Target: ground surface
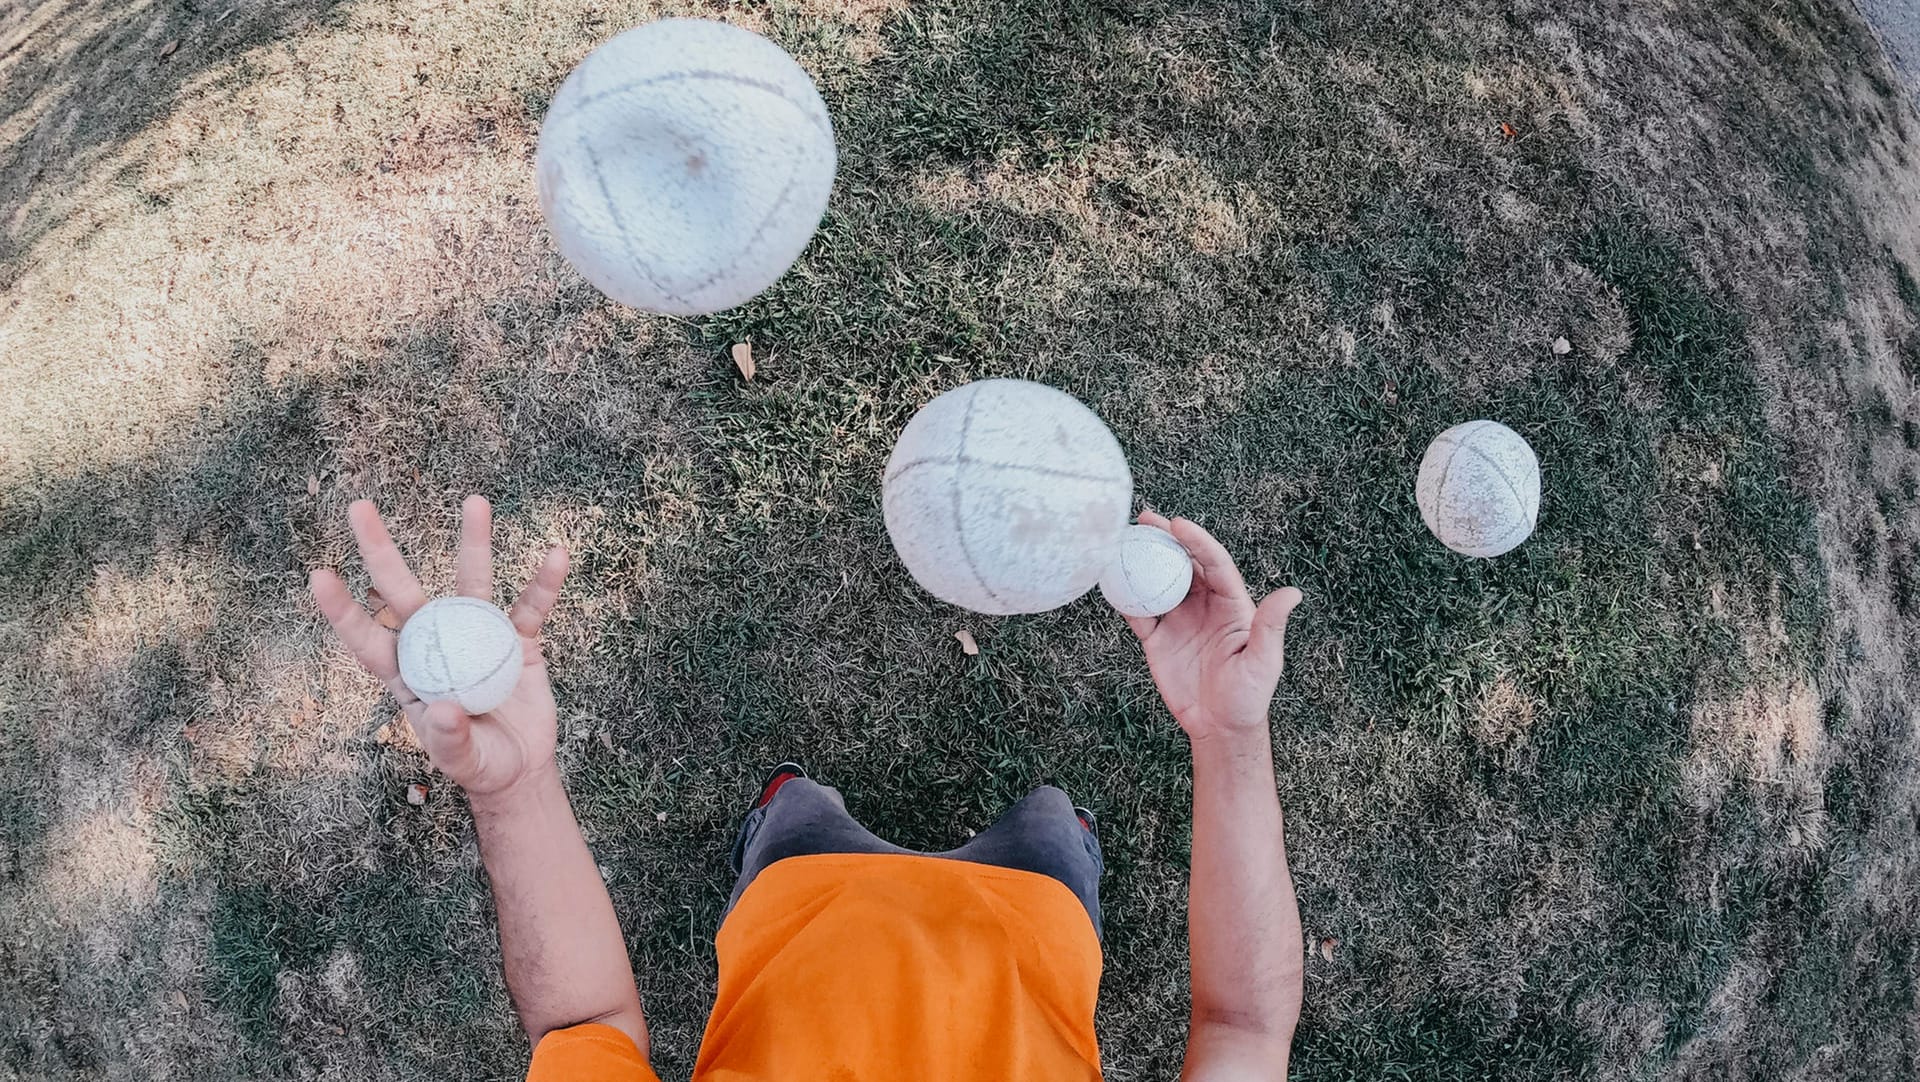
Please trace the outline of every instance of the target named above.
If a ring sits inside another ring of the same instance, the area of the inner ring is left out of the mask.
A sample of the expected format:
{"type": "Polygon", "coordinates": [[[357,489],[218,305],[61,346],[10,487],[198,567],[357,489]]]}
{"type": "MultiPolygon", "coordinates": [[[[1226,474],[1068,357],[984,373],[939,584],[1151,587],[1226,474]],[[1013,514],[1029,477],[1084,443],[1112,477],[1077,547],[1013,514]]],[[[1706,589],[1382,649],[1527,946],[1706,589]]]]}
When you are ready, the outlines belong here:
{"type": "Polygon", "coordinates": [[[705,1018],[731,826],[762,765],[796,754],[846,790],[852,810],[902,844],[946,847],[1047,776],[1101,812],[1110,861],[1102,1036],[1112,1079],[1171,1078],[1183,1040],[1187,762],[1121,624],[1092,599],[1039,619],[975,619],[917,593],[886,549],[875,484],[892,438],[918,404],[969,378],[1022,375],[1066,387],[1105,415],[1129,451],[1141,499],[1212,526],[1259,584],[1307,590],[1275,730],[1311,958],[1296,1078],[1913,1078],[1920,1053],[1920,795],[1912,717],[1920,594],[1920,325],[1911,108],[1853,9],[1817,1],[1375,4],[1326,0],[809,0],[688,7],[571,0],[31,0],[0,11],[0,1021],[0,1076],[30,1078],[515,1078],[527,1052],[508,1012],[466,809],[447,787],[411,808],[404,787],[433,777],[384,698],[325,638],[302,590],[307,566],[350,563],[345,504],[375,496],[431,579],[443,584],[459,496],[496,497],[504,580],[557,538],[579,553],[552,635],[567,777],[629,932],[664,1074],[685,1077],[705,1018]],[[568,67],[608,34],[664,11],[721,14],[781,40],[817,76],[839,127],[843,165],[828,220],[800,266],[755,303],[710,320],[649,319],[607,303],[557,261],[534,206],[530,159],[544,105],[568,67]],[[1498,416],[1534,442],[1548,478],[1539,535],[1491,564],[1454,559],[1425,535],[1411,501],[1414,464],[1432,433],[1471,416],[1498,416]],[[762,375],[743,386],[725,346],[752,337],[762,375]]]}
{"type": "Polygon", "coordinates": [[[1895,70],[1913,93],[1920,94],[1920,0],[1855,0],[1860,11],[1870,24],[1895,70]]]}

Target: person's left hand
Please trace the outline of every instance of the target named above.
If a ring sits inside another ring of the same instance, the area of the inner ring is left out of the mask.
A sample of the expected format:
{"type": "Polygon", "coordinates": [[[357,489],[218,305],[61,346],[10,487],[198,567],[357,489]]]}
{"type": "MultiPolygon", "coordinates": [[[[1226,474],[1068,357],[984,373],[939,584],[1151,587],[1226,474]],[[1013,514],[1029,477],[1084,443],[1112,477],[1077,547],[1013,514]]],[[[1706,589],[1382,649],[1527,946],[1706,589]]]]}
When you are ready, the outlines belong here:
{"type": "MultiPolygon", "coordinates": [[[[550,550],[508,614],[522,639],[523,670],[508,700],[484,715],[470,717],[452,700],[427,705],[407,687],[399,672],[396,633],[378,624],[333,570],[315,569],[309,578],[312,594],[329,623],[363,668],[378,678],[395,695],[434,765],[474,796],[500,792],[554,764],[556,708],[538,636],[542,624],[556,600],[569,563],[564,547],[550,550]]],[[[349,520],[374,586],[403,623],[429,600],[398,550],[371,500],[358,500],[349,507],[349,520]]],[[[455,594],[492,602],[491,506],[476,494],[464,502],[455,577],[455,594]]]]}

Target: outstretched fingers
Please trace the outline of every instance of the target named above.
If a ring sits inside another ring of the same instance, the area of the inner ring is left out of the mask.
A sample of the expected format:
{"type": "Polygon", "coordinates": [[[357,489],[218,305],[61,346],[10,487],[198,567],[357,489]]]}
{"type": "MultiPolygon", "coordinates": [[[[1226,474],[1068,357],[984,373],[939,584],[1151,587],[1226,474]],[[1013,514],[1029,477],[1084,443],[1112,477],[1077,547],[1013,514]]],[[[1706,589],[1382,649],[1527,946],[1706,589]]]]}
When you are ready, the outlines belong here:
{"type": "Polygon", "coordinates": [[[427,602],[427,597],[390,535],[372,501],[363,499],[353,502],[349,508],[349,520],[357,541],[361,557],[375,586],[402,623],[427,602]]]}
{"type": "Polygon", "coordinates": [[[1304,598],[1300,589],[1289,586],[1276,591],[1262,600],[1256,608],[1247,648],[1277,674],[1284,665],[1286,631],[1291,615],[1304,598]]]}
{"type": "Polygon", "coordinates": [[[481,495],[469,495],[463,503],[459,545],[456,559],[455,594],[493,602],[493,566],[491,546],[491,510],[489,502],[481,495]]]}
{"type": "Polygon", "coordinates": [[[524,638],[533,639],[537,637],[544,621],[557,600],[568,568],[569,558],[566,548],[557,546],[547,553],[535,574],[513,605],[510,614],[514,626],[524,638]]]}
{"type": "Polygon", "coordinates": [[[1207,589],[1216,595],[1228,600],[1251,604],[1251,599],[1239,569],[1226,549],[1207,531],[1196,523],[1186,518],[1177,518],[1171,521],[1170,531],[1194,560],[1207,589]]]}
{"type": "Polygon", "coordinates": [[[310,574],[310,588],[316,603],[335,632],[363,667],[386,683],[398,678],[397,654],[394,635],[376,623],[363,606],[356,602],[340,577],[331,570],[319,569],[310,574]]]}

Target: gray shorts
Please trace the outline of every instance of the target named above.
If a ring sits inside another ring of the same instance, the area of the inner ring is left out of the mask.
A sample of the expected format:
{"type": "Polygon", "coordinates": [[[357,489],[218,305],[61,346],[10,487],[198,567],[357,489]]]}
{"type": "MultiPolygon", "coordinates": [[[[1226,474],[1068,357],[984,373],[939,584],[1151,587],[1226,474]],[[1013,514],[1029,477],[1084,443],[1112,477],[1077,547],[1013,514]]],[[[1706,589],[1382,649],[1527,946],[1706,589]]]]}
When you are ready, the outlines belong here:
{"type": "Polygon", "coordinates": [[[833,853],[872,853],[907,854],[980,863],[1051,876],[1069,888],[1084,906],[1098,935],[1102,928],[1097,886],[1104,864],[1096,835],[1081,822],[1065,792],[1049,785],[1035,789],[986,830],[954,850],[920,854],[881,840],[850,816],[838,791],[803,777],[784,782],[769,803],[748,813],[740,834],[741,870],[726,908],[729,913],[746,888],[763,869],[786,857],[833,853]]]}

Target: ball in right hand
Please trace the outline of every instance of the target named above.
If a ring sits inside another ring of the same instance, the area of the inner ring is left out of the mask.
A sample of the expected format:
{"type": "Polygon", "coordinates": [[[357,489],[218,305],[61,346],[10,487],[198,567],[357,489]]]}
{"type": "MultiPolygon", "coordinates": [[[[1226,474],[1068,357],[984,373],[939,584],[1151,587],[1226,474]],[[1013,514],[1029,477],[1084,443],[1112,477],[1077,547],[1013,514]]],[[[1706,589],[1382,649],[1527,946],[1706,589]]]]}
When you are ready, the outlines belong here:
{"type": "Polygon", "coordinates": [[[467,714],[481,714],[494,709],[507,700],[517,683],[524,662],[521,640],[508,615],[485,600],[463,596],[434,599],[415,612],[400,629],[397,655],[402,679],[414,694],[427,703],[454,699],[467,714]]]}
{"type": "Polygon", "coordinates": [[[1540,468],[1534,451],[1517,432],[1493,420],[1476,420],[1449,428],[1432,441],[1420,464],[1416,486],[1416,499],[1427,528],[1449,549],[1467,556],[1489,558],[1506,553],[1528,539],[1537,524],[1541,494],[1540,468]]]}
{"type": "Polygon", "coordinates": [[[1134,617],[1156,617],[1171,611],[1186,597],[1192,583],[1192,561],[1184,547],[1167,531],[1148,525],[1131,525],[1122,535],[1115,559],[1100,579],[1099,585],[1103,596],[1121,614],[1134,617]]]}

